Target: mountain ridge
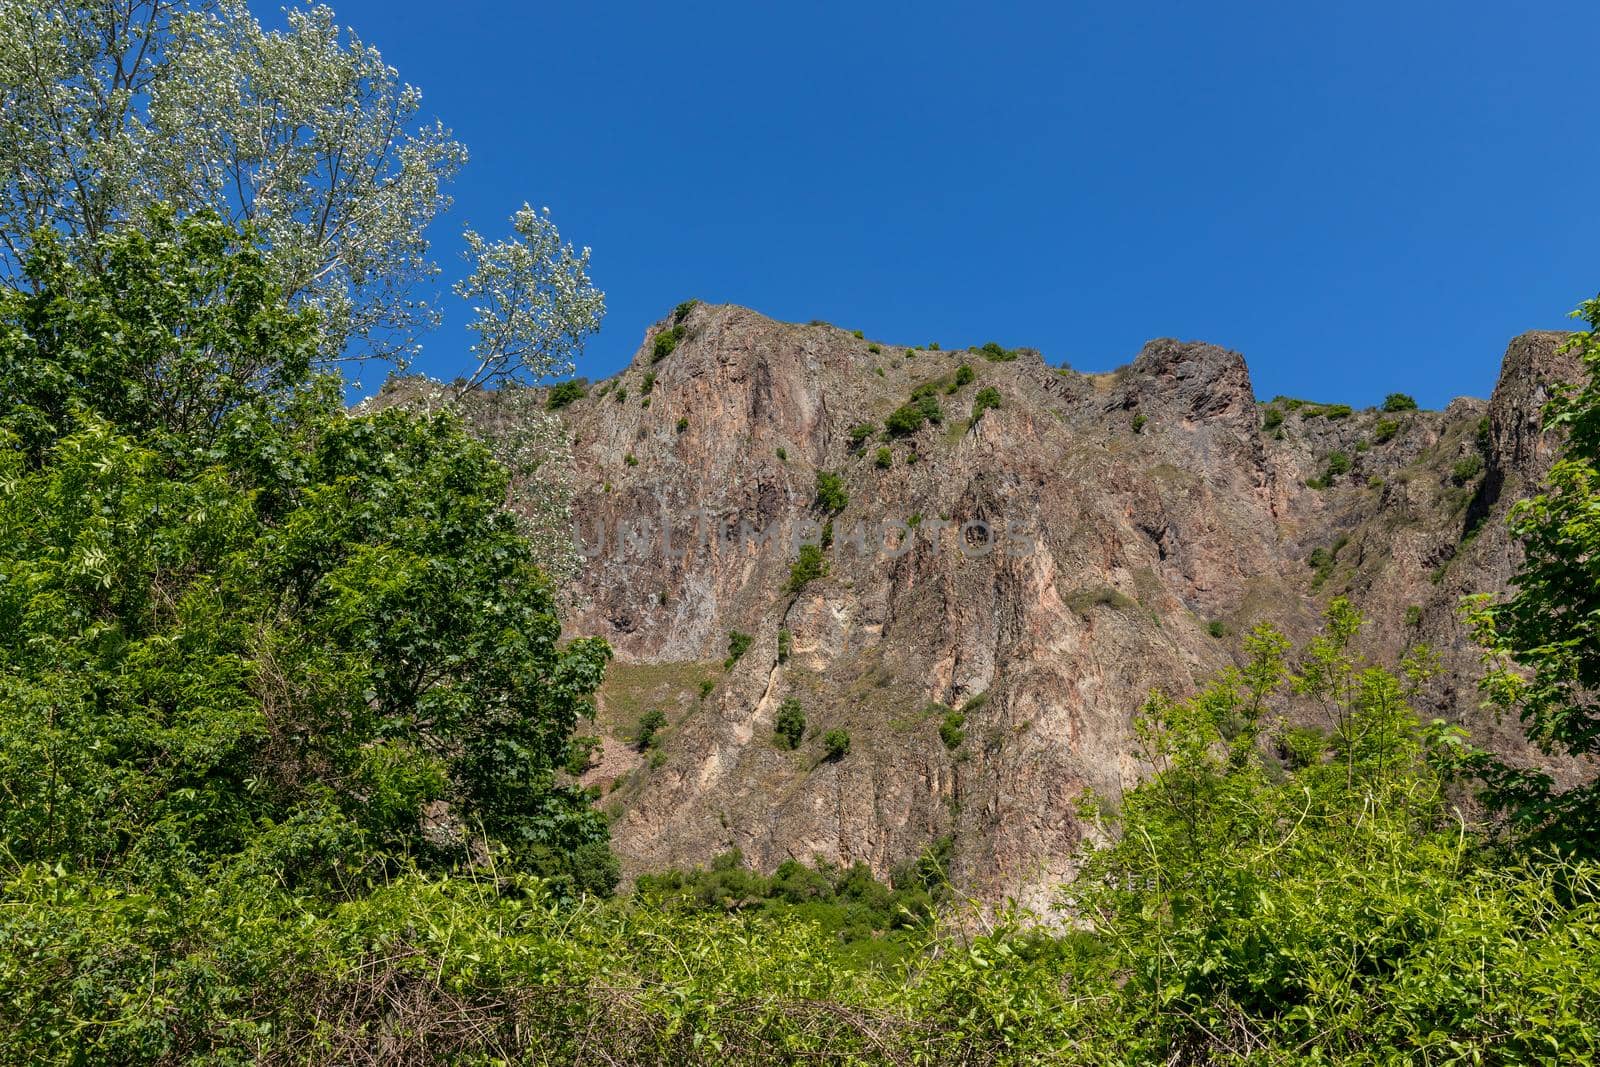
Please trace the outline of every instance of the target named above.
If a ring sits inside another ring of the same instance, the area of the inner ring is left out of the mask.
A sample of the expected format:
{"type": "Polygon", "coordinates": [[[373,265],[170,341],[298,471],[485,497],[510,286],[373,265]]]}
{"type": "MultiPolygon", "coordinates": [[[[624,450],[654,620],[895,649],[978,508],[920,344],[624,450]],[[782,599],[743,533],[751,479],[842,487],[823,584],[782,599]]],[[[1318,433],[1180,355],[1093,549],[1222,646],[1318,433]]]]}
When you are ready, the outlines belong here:
{"type": "Polygon", "coordinates": [[[980,897],[1041,905],[1072,872],[1071,855],[1094,826],[1078,812],[1088,795],[1113,798],[1146,773],[1129,747],[1132,715],[1152,686],[1179,691],[1236,659],[1241,634],[1260,621],[1304,637],[1330,595],[1347,593],[1374,618],[1364,641],[1374,658],[1393,658],[1418,639],[1438,646],[1444,673],[1421,697],[1420,713],[1466,723],[1494,749],[1527,756],[1514,725],[1487,721],[1469,699],[1476,658],[1456,613],[1461,594],[1504,589],[1516,556],[1502,526],[1506,506],[1548,467],[1553,440],[1538,429],[1537,406],[1575,368],[1558,352],[1564,334],[1536,330],[1512,340],[1492,398],[1459,398],[1442,411],[1385,412],[1255,397],[1243,356],[1212,344],[1155,339],[1125,368],[1096,375],[1049,367],[1033,350],[945,352],[879,343],[830,326],[779,323],[737,306],[690,304],[653,326],[628,368],[561,412],[574,437],[578,527],[592,557],[578,579],[568,633],[605,635],[618,652],[593,728],[608,753],[582,780],[604,790],[616,848],[629,872],[705,861],[731,847],[767,871],[786,859],[865,862],[881,873],[947,836],[957,883],[980,897]],[[795,586],[791,537],[832,523],[825,574],[795,586]],[[906,551],[854,552],[854,524],[892,520],[916,528],[906,551]],[[974,523],[1028,528],[1037,551],[977,553],[974,523]],[[796,752],[773,743],[773,718],[785,699],[801,703],[809,731],[796,752]],[[636,715],[659,707],[667,722],[648,754],[630,745],[636,715]],[[941,419],[888,429],[897,412],[933,396],[941,419]],[[830,728],[851,734],[850,754],[828,759],[819,736],[830,728]],[[835,476],[846,502],[818,501],[818,472],[835,476]],[[939,726],[968,704],[955,746],[939,726]],[[970,417],[978,390],[993,389],[999,404],[970,417]],[[728,657],[730,633],[750,635],[743,655],[728,657]],[[761,539],[711,537],[743,526],[761,539]],[[624,546],[615,531],[652,529],[624,546]]]}

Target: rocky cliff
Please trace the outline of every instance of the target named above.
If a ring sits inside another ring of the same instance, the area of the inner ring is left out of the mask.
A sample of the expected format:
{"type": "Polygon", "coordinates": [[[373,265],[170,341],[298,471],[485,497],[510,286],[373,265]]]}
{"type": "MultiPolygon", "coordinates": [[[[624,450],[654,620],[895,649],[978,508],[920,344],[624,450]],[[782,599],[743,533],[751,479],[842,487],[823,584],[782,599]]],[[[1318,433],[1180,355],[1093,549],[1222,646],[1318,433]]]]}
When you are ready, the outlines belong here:
{"type": "Polygon", "coordinates": [[[1151,687],[1180,691],[1239,656],[1242,635],[1263,620],[1303,637],[1330,595],[1349,594],[1369,613],[1368,651],[1389,658],[1418,640],[1439,648],[1447,670],[1421,712],[1461,721],[1502,749],[1516,750],[1516,729],[1484,720],[1471,686],[1476,661],[1456,614],[1463,593],[1503,588],[1515,558],[1502,528],[1508,504],[1537,480],[1552,456],[1536,414],[1552,383],[1573,373],[1553,332],[1514,339],[1492,400],[1459,399],[1442,412],[1384,412],[1255,397],[1241,356],[1208,344],[1153,340],[1122,370],[1092,376],[1049,366],[1032,351],[950,352],[877,343],[830,326],[783,324],[738,307],[692,305],[657,324],[628,369],[564,410],[577,453],[579,527],[589,554],[568,629],[607,637],[619,653],[596,714],[606,754],[583,780],[604,790],[616,847],[631,871],[703,861],[732,846],[763,869],[789,858],[868,862],[880,873],[944,836],[954,841],[953,875],[974,894],[1041,904],[1070,873],[1085,792],[1112,798],[1144,772],[1129,744],[1132,717],[1151,687]],[[805,710],[806,738],[792,751],[774,743],[774,716],[788,698],[805,710]],[[639,715],[653,708],[667,715],[659,747],[645,754],[629,744],[639,715]],[[793,574],[796,538],[825,540],[822,575],[793,574]],[[829,759],[821,735],[847,730],[850,753],[829,759]],[[752,640],[731,662],[728,641],[736,630],[752,640]],[[837,475],[839,492],[818,493],[818,472],[837,475]],[[972,417],[980,389],[999,404],[972,417]]]}

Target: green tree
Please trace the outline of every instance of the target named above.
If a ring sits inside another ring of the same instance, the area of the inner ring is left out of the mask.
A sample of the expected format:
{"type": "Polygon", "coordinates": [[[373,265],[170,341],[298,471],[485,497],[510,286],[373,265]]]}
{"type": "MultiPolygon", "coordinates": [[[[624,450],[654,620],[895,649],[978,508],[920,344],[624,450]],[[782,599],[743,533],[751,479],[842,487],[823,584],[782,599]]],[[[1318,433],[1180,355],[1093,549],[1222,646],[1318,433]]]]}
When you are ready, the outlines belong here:
{"type": "Polygon", "coordinates": [[[303,376],[316,329],[308,312],[292,310],[259,253],[199,217],[103,238],[95,252],[108,271],[85,271],[41,245],[30,258],[30,285],[0,300],[0,373],[9,384],[0,399],[0,788],[9,798],[0,817],[9,862],[48,861],[88,870],[197,871],[215,863],[260,862],[286,879],[312,879],[393,860],[461,859],[475,836],[531,868],[605,840],[604,820],[553,778],[610,654],[600,640],[562,641],[553,591],[505,504],[507,473],[451,412],[346,412],[337,380],[303,376]],[[256,353],[247,375],[229,353],[256,353]]]}
{"type": "Polygon", "coordinates": [[[776,716],[774,726],[775,737],[780,747],[791,750],[797,748],[803,738],[805,729],[805,717],[803,709],[799,701],[791,697],[783,701],[776,716]]]}
{"type": "Polygon", "coordinates": [[[849,498],[841,477],[835,473],[818,470],[816,474],[815,497],[816,505],[827,514],[836,514],[848,506],[849,498]]]}
{"type": "MultiPolygon", "coordinates": [[[[1513,595],[1498,604],[1487,596],[1475,598],[1469,613],[1486,656],[1483,692],[1494,706],[1519,716],[1529,739],[1545,751],[1592,759],[1600,750],[1600,610],[1600,300],[1585,301],[1577,313],[1588,325],[1567,343],[1583,365],[1583,381],[1560,390],[1545,408],[1545,427],[1565,433],[1565,442],[1537,495],[1517,503],[1510,512],[1510,529],[1523,550],[1523,560],[1512,579],[1513,595]]],[[[1527,833],[1589,856],[1600,854],[1600,777],[1591,771],[1587,779],[1563,790],[1544,772],[1513,767],[1486,753],[1478,753],[1468,764],[1487,782],[1489,799],[1527,833]]]]}
{"type": "Polygon", "coordinates": [[[1390,413],[1418,410],[1418,405],[1414,398],[1406,394],[1400,393],[1390,393],[1386,398],[1382,406],[1383,411],[1390,413]]]}

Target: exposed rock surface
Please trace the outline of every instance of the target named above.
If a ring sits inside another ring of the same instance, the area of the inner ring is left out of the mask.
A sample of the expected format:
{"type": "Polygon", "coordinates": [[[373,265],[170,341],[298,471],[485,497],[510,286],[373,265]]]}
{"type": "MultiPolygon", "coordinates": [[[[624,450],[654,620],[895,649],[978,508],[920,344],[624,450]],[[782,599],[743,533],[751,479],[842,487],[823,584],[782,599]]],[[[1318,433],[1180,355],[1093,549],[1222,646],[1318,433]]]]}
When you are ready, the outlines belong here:
{"type": "Polygon", "coordinates": [[[619,653],[598,714],[608,751],[623,751],[638,712],[659,706],[670,719],[659,755],[604,764],[585,778],[608,788],[615,845],[630,871],[703,861],[732,846],[768,870],[788,857],[869,863],[881,873],[945,834],[955,840],[955,877],[977,895],[1042,904],[1066,877],[1085,826],[1077,811],[1086,791],[1113,797],[1145,772],[1130,748],[1131,718],[1152,686],[1181,691],[1239,654],[1240,635],[1262,620],[1304,637],[1330,594],[1350,593],[1371,617],[1369,652],[1391,658],[1418,639],[1440,648],[1447,670],[1423,713],[1463,721],[1507,751],[1517,747],[1514,725],[1485,722],[1471,686],[1476,661],[1456,614],[1461,594],[1503,588],[1515,557],[1502,528],[1508,503],[1536,482],[1552,457],[1536,413],[1552,382],[1575,372],[1552,332],[1514,339],[1492,401],[1458,400],[1443,412],[1348,412],[1256,399],[1240,355],[1208,344],[1153,340],[1127,368],[1101,376],[1056,370],[1025,349],[1012,360],[874,344],[831,326],[781,324],[739,307],[700,305],[656,326],[627,370],[566,410],[578,460],[580,530],[592,549],[568,630],[607,637],[619,653]],[[832,518],[827,576],[787,590],[794,553],[786,538],[746,544],[706,536],[706,528],[791,531],[832,518]],[[931,380],[945,418],[905,437],[883,439],[886,417],[931,380]],[[859,552],[849,534],[856,523],[890,519],[912,526],[906,551],[859,552]],[[787,696],[805,706],[808,737],[794,752],[773,743],[773,717],[787,696]],[[850,503],[830,517],[814,503],[818,470],[840,474],[850,503]],[[850,755],[826,760],[820,735],[833,727],[850,731],[850,755]],[[939,734],[947,709],[969,705],[954,749],[939,734]],[[974,395],[996,388],[1002,405],[969,424],[974,395]],[[982,553],[976,519],[1016,536],[982,553]],[[682,341],[652,363],[653,337],[678,325],[682,341]],[[732,630],[754,637],[742,659],[723,667],[732,630]],[[619,545],[616,531],[644,522],[648,535],[619,545]],[[1337,452],[1350,466],[1316,489],[1337,452]],[[874,435],[853,447],[851,428],[871,423],[874,435]],[[963,362],[977,379],[951,390],[963,362]],[[1264,414],[1276,410],[1282,425],[1263,430],[1264,414]]]}

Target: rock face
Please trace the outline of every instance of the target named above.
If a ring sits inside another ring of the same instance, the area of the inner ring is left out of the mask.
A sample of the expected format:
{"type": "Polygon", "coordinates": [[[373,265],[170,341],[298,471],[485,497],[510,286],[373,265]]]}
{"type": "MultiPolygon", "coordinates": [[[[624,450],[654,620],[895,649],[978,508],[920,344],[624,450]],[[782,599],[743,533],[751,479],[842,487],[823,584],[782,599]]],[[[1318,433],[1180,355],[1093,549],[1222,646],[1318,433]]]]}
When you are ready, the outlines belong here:
{"type": "Polygon", "coordinates": [[[1504,511],[1549,465],[1553,443],[1540,432],[1537,411],[1552,382],[1576,373],[1550,332],[1515,339],[1492,401],[1458,400],[1443,412],[1352,412],[1254,397],[1244,359],[1214,345],[1156,340],[1119,372],[1091,376],[1050,367],[1027,349],[1003,359],[875,344],[829,326],[780,324],[739,307],[699,305],[654,327],[630,368],[564,411],[576,443],[580,533],[590,553],[568,630],[607,637],[619,653],[596,714],[608,757],[584,779],[607,790],[615,845],[630,872],[705,861],[732,846],[766,870],[788,858],[867,862],[881,874],[943,836],[954,841],[954,877],[977,896],[1043,904],[1065,878],[1086,827],[1078,809],[1088,793],[1113,798],[1146,772],[1131,747],[1131,718],[1151,688],[1182,691],[1239,655],[1241,634],[1260,621],[1304,637],[1329,595],[1348,593],[1371,617],[1366,646],[1374,658],[1392,658],[1418,639],[1440,648],[1447,672],[1421,712],[1462,721],[1506,751],[1518,748],[1515,729],[1482,721],[1471,683],[1476,662],[1455,611],[1461,594],[1503,588],[1515,558],[1503,531],[1504,511]],[[793,541],[828,524],[825,576],[792,583],[793,541]],[[885,422],[920,391],[937,398],[943,420],[888,438],[885,422]],[[628,745],[637,715],[653,707],[668,715],[662,745],[647,759],[628,745]],[[774,715],[790,697],[805,709],[807,738],[793,751],[774,743],[774,715]],[[849,502],[834,514],[817,503],[817,472],[838,474],[849,502]],[[827,759],[821,734],[848,730],[850,754],[827,759]],[[978,389],[996,389],[1001,405],[969,420],[978,389]],[[751,635],[748,650],[726,665],[732,631],[751,635]],[[653,363],[655,336],[669,329],[681,340],[653,363]]]}

